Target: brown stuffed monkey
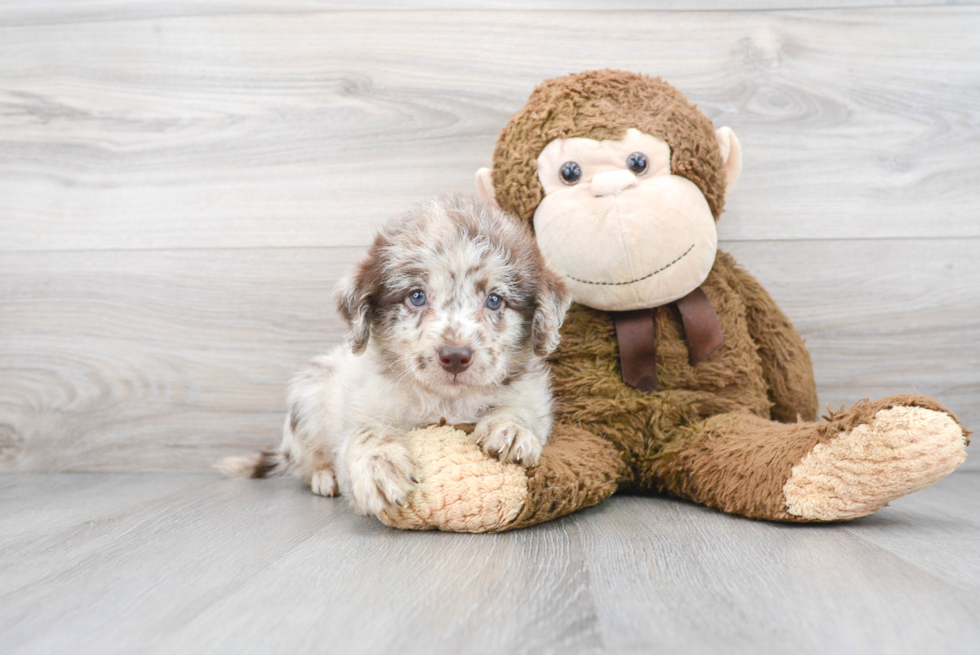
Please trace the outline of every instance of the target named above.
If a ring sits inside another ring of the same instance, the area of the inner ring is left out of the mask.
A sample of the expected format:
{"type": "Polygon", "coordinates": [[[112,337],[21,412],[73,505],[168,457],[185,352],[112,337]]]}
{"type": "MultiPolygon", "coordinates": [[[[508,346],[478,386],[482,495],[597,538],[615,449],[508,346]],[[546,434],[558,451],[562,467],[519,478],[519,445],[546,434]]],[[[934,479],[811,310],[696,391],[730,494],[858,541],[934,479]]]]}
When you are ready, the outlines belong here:
{"type": "Polygon", "coordinates": [[[405,507],[379,517],[394,527],[463,531],[501,531],[536,524],[597,503],[617,491],[665,493],[750,518],[811,523],[858,518],[946,476],[964,461],[968,431],[936,400],[915,394],[862,402],[817,421],[817,400],[810,358],[798,333],[760,284],[717,247],[715,224],[741,170],[741,146],[729,128],[718,129],[676,89],[657,78],[603,69],[543,82],[504,128],[496,145],[492,169],[477,172],[479,195],[533,225],[538,244],[553,267],[564,276],[576,302],[565,319],[560,346],[551,359],[559,414],[538,466],[527,470],[485,457],[465,434],[448,426],[418,429],[409,442],[420,482],[405,507]]]}

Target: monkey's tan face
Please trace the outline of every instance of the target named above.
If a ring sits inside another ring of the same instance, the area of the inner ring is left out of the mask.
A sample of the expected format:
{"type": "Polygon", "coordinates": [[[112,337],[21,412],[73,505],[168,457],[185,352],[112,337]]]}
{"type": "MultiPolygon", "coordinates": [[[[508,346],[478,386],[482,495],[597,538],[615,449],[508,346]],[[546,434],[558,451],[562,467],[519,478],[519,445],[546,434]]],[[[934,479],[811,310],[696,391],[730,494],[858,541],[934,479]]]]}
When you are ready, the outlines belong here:
{"type": "Polygon", "coordinates": [[[548,144],[537,159],[539,179],[546,195],[534,214],[534,229],[539,246],[552,266],[564,276],[576,302],[598,309],[620,311],[657,306],[681,298],[699,286],[711,270],[717,251],[716,225],[709,206],[697,185],[671,172],[669,146],[663,140],[630,128],[623,139],[598,141],[585,138],[558,139],[548,144]]]}

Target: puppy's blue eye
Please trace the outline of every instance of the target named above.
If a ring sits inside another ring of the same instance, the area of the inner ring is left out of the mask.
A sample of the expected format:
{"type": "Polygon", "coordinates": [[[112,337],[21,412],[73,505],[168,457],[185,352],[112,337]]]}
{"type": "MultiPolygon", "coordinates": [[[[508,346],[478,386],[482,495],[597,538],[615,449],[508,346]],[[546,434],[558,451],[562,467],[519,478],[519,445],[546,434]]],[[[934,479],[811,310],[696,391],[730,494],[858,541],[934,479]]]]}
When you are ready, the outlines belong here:
{"type": "Polygon", "coordinates": [[[495,294],[491,294],[487,299],[486,303],[486,307],[491,310],[498,310],[502,306],[503,300],[499,295],[495,294]]]}
{"type": "Polygon", "coordinates": [[[413,306],[418,307],[424,306],[426,303],[426,297],[425,292],[420,290],[416,290],[410,294],[409,299],[410,302],[413,306]]]}

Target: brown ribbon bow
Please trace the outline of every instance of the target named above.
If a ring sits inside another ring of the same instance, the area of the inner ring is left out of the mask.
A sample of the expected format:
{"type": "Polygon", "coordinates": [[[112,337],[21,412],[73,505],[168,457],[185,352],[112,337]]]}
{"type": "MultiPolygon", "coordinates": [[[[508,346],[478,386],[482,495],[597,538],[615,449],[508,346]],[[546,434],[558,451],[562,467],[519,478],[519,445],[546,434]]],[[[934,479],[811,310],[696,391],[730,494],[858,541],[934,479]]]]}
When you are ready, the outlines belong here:
{"type": "MultiPolygon", "coordinates": [[[[620,352],[622,376],[625,383],[646,393],[657,391],[656,348],[654,328],[655,316],[657,307],[644,309],[611,313],[614,321],[620,352]]],[[[724,338],[718,318],[709,298],[700,287],[675,302],[681,316],[688,345],[690,362],[693,367],[708,357],[723,343],[724,338]]]]}

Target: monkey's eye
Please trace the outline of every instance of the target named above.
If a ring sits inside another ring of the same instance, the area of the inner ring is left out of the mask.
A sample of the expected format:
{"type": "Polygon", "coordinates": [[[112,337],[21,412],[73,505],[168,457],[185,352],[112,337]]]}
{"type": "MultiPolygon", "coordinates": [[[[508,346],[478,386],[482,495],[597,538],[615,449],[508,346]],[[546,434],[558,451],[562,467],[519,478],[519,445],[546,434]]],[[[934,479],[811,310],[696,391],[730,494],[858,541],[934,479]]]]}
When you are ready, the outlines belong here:
{"type": "Polygon", "coordinates": [[[495,311],[500,309],[503,303],[503,299],[499,295],[495,294],[491,294],[487,299],[486,303],[486,307],[491,310],[495,311]]]}
{"type": "Polygon", "coordinates": [[[560,176],[563,183],[570,186],[578,183],[582,175],[581,167],[575,161],[568,161],[563,164],[560,170],[560,176]]]}
{"type": "Polygon", "coordinates": [[[627,166],[629,170],[638,175],[646,171],[648,164],[646,156],[640,152],[633,152],[627,159],[627,166]]]}
{"type": "Polygon", "coordinates": [[[426,296],[424,291],[420,290],[417,290],[412,292],[409,296],[409,301],[411,305],[417,307],[423,307],[426,303],[426,296]]]}

